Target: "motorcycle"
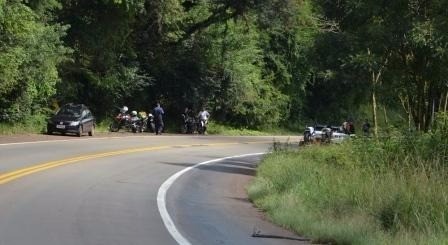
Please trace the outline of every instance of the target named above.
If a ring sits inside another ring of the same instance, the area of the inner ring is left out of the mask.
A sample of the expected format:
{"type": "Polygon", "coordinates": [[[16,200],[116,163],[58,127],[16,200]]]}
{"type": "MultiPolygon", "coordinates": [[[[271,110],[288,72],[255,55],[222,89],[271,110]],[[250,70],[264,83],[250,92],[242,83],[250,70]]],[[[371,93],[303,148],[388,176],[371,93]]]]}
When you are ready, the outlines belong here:
{"type": "Polygon", "coordinates": [[[182,123],[181,132],[185,134],[192,134],[194,133],[196,129],[195,125],[196,123],[194,118],[188,115],[182,114],[182,123]]]}
{"type": "Polygon", "coordinates": [[[146,116],[146,113],[141,113],[141,122],[142,120],[141,131],[144,132],[155,132],[155,127],[154,116],[150,113],[149,112],[146,116]]]}
{"type": "Polygon", "coordinates": [[[197,128],[198,126],[197,130],[199,134],[205,134],[207,129],[208,121],[208,119],[202,119],[204,120],[199,120],[198,124],[197,128]]]}
{"type": "Polygon", "coordinates": [[[137,116],[132,116],[130,119],[130,127],[132,132],[135,133],[139,133],[143,132],[143,120],[137,116]]]}
{"type": "Polygon", "coordinates": [[[121,129],[123,128],[126,129],[130,129],[132,125],[131,118],[131,116],[125,112],[121,112],[116,116],[114,117],[114,121],[110,124],[109,129],[112,132],[117,132],[121,129]]]}

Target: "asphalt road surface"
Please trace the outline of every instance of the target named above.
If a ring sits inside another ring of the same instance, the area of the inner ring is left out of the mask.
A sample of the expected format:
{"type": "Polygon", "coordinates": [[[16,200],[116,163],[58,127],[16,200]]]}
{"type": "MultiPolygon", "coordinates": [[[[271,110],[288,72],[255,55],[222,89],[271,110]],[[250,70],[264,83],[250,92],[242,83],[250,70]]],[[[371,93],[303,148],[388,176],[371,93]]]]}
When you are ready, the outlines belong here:
{"type": "MultiPolygon", "coordinates": [[[[255,168],[263,153],[268,152],[272,144],[274,137],[167,136],[127,136],[123,135],[87,137],[45,136],[12,137],[0,136],[0,245],[77,245],[188,244],[306,244],[305,239],[269,223],[257,209],[248,201],[245,188],[255,173],[255,168]]],[[[276,141],[286,141],[286,137],[275,137],[276,141]]]]}

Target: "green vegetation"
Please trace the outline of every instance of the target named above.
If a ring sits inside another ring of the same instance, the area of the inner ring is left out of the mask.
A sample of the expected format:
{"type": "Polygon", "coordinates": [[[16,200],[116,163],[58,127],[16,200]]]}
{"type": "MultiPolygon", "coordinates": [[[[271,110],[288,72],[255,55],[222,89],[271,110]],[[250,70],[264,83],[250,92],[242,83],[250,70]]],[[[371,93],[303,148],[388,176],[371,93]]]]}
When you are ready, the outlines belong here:
{"type": "Polygon", "coordinates": [[[281,150],[267,156],[259,167],[256,179],[249,188],[249,196],[257,205],[265,210],[274,222],[281,224],[317,241],[339,244],[445,244],[448,239],[448,147],[448,118],[446,114],[438,120],[437,129],[432,132],[419,135],[398,133],[378,140],[364,138],[358,139],[339,145],[314,146],[306,147],[297,151],[289,151],[281,150]]]}
{"type": "Polygon", "coordinates": [[[220,135],[239,136],[257,136],[280,135],[294,135],[298,134],[294,132],[293,131],[282,128],[276,128],[274,129],[270,128],[266,128],[257,130],[240,127],[235,127],[229,126],[215,122],[211,121],[209,124],[207,131],[208,134],[220,135]]]}
{"type": "Polygon", "coordinates": [[[216,123],[253,130],[284,127],[301,122],[314,122],[338,124],[351,117],[360,124],[367,117],[373,122],[375,135],[391,125],[425,131],[432,130],[435,113],[448,110],[447,61],[448,26],[445,1],[403,1],[385,2],[349,0],[339,1],[307,0],[301,1],[287,0],[236,1],[230,0],[30,0],[0,0],[0,123],[23,123],[31,116],[38,116],[67,102],[83,103],[89,106],[100,122],[117,113],[117,108],[126,105],[131,109],[149,111],[157,100],[164,106],[169,121],[178,122],[179,115],[187,105],[197,111],[205,104],[216,123]]]}
{"type": "Polygon", "coordinates": [[[46,127],[47,117],[43,115],[37,115],[29,117],[26,121],[19,123],[0,123],[0,135],[26,134],[31,133],[41,133],[46,132],[46,127]]]}
{"type": "Polygon", "coordinates": [[[58,106],[70,102],[86,104],[97,118],[98,131],[106,131],[112,117],[120,106],[127,105],[131,110],[150,111],[157,100],[165,108],[167,129],[177,133],[180,115],[187,106],[197,111],[205,105],[211,114],[210,134],[243,135],[288,134],[283,128],[302,131],[305,123],[339,124],[348,119],[354,119],[357,130],[366,118],[372,121],[374,140],[361,140],[338,146],[305,149],[299,153],[289,152],[272,154],[262,166],[257,182],[251,189],[251,196],[270,213],[274,219],[311,236],[340,243],[427,243],[437,243],[446,239],[447,228],[446,197],[447,128],[445,118],[435,120],[448,112],[448,10],[448,0],[424,1],[412,0],[379,1],[357,0],[259,0],[255,1],[213,0],[0,0],[0,134],[7,134],[45,131],[45,118],[58,106]],[[404,128],[407,133],[395,133],[404,128]]]}

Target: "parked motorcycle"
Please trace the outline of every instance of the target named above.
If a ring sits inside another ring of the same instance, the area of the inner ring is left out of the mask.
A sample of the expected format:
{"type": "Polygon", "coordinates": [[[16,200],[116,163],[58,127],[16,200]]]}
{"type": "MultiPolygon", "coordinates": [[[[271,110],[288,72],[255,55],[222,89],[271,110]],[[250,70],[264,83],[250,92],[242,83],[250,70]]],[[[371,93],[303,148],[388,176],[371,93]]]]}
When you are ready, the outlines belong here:
{"type": "Polygon", "coordinates": [[[197,130],[199,134],[205,134],[207,129],[208,121],[207,119],[203,120],[199,120],[198,124],[197,128],[198,126],[197,130]]]}
{"type": "Polygon", "coordinates": [[[182,114],[182,121],[181,132],[185,134],[192,134],[195,132],[196,128],[196,123],[195,118],[185,114],[182,114]]]}
{"type": "Polygon", "coordinates": [[[124,107],[120,109],[120,113],[116,116],[114,117],[114,121],[110,124],[109,129],[112,132],[118,132],[121,128],[130,129],[131,127],[131,115],[130,115],[127,113],[128,109],[125,105],[124,107]]]}
{"type": "Polygon", "coordinates": [[[146,116],[145,127],[145,131],[150,131],[148,132],[154,133],[155,131],[155,123],[153,114],[149,113],[147,117],[146,116]]]}
{"type": "Polygon", "coordinates": [[[133,133],[139,133],[143,132],[144,126],[143,122],[144,123],[143,119],[139,117],[136,111],[133,111],[131,112],[130,125],[131,123],[130,127],[133,133]]]}
{"type": "Polygon", "coordinates": [[[141,132],[155,132],[155,127],[154,116],[150,113],[146,114],[146,112],[140,112],[139,114],[141,122],[141,132]]]}

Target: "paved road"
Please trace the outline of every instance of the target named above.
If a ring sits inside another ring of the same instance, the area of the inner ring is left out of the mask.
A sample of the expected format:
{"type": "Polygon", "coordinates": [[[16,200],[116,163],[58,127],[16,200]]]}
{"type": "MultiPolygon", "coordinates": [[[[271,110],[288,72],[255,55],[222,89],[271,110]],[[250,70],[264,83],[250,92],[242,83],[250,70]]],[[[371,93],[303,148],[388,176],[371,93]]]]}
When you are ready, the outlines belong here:
{"type": "MultiPolygon", "coordinates": [[[[265,221],[262,216],[248,201],[244,189],[254,174],[254,169],[261,156],[257,155],[227,159],[195,167],[175,179],[163,198],[168,215],[164,217],[160,207],[160,188],[171,176],[199,163],[214,159],[251,153],[268,152],[274,137],[167,136],[107,137],[54,137],[42,139],[41,135],[27,138],[28,143],[18,143],[22,140],[0,137],[0,245],[66,245],[77,244],[107,245],[122,244],[175,244],[184,242],[194,244],[304,244],[296,236],[265,221]],[[260,238],[250,237],[255,229],[263,235],[273,235],[284,239],[260,238]],[[167,217],[173,222],[173,227],[165,226],[167,217]],[[173,229],[184,241],[172,236],[173,229]]],[[[276,137],[279,141],[287,139],[276,137]]]]}

